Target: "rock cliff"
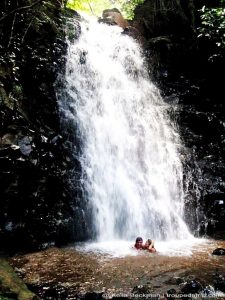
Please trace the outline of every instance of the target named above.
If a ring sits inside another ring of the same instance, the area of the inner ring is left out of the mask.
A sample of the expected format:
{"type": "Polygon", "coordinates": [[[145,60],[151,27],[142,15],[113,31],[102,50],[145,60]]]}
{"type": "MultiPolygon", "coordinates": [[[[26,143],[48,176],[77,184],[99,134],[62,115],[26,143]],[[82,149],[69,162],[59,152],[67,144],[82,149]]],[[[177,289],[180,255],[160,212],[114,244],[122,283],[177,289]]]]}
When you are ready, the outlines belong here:
{"type": "MultiPolygon", "coordinates": [[[[186,147],[184,165],[187,176],[191,177],[191,184],[188,188],[186,208],[187,212],[186,218],[192,229],[197,233],[213,235],[225,230],[224,216],[225,212],[225,170],[224,133],[225,125],[223,97],[223,80],[222,75],[225,65],[225,54],[219,50],[209,41],[197,38],[197,28],[200,24],[198,9],[205,5],[212,5],[209,1],[165,1],[146,0],[143,4],[136,8],[135,13],[134,24],[145,37],[145,49],[148,57],[149,71],[152,77],[160,87],[166,101],[176,106],[175,118],[179,125],[181,136],[186,147]]],[[[220,5],[218,1],[214,5],[220,5]]]]}
{"type": "Polygon", "coordinates": [[[60,134],[60,125],[57,101],[56,82],[60,85],[60,80],[56,79],[65,64],[64,59],[66,51],[64,12],[61,1],[38,1],[23,0],[19,1],[0,1],[0,105],[1,109],[0,120],[0,180],[1,184],[0,193],[0,242],[1,248],[11,250],[36,248],[47,243],[61,243],[70,241],[74,232],[72,223],[73,213],[71,202],[72,197],[69,193],[66,182],[67,171],[71,169],[70,152],[65,141],[60,134]]]}

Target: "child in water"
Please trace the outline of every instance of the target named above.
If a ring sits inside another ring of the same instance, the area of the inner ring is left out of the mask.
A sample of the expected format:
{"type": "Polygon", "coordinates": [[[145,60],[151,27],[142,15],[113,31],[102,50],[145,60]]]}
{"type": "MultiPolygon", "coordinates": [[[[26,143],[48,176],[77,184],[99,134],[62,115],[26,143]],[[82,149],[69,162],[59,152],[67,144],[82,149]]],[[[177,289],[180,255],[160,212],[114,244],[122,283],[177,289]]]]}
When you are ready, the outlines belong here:
{"type": "Polygon", "coordinates": [[[156,250],[154,246],[154,241],[150,239],[148,239],[145,244],[144,246],[146,250],[147,250],[152,253],[155,253],[156,251],[156,250]]]}

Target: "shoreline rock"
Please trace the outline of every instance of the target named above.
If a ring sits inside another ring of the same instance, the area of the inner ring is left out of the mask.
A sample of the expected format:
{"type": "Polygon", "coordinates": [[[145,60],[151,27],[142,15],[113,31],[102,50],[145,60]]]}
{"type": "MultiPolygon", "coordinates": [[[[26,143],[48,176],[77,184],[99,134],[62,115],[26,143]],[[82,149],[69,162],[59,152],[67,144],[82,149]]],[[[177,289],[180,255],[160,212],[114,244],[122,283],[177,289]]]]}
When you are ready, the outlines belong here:
{"type": "Polygon", "coordinates": [[[24,283],[18,276],[5,258],[0,257],[0,299],[7,299],[28,300],[42,300],[36,295],[30,291],[24,283]]]}

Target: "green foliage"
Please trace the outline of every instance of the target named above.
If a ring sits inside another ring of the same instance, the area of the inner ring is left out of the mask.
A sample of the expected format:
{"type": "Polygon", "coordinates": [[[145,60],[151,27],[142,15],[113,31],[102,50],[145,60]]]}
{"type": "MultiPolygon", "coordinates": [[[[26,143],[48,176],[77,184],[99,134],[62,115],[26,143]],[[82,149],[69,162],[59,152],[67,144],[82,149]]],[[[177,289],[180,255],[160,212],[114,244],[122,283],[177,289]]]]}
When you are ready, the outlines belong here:
{"type": "Polygon", "coordinates": [[[200,9],[202,23],[201,21],[201,27],[198,28],[199,33],[198,37],[204,37],[208,39],[214,43],[215,45],[221,49],[225,49],[225,0],[221,0],[221,5],[220,7],[210,8],[203,6],[201,10],[200,9]]]}
{"type": "Polygon", "coordinates": [[[121,5],[121,10],[125,17],[129,19],[133,19],[134,17],[134,11],[136,7],[137,6],[143,3],[145,1],[143,0],[129,0],[125,1],[120,1],[122,2],[121,5]]]}
{"type": "Polygon", "coordinates": [[[68,0],[67,4],[67,8],[68,7],[77,11],[81,11],[97,16],[101,16],[102,11],[105,9],[113,8],[115,7],[119,9],[125,18],[132,19],[134,16],[134,10],[136,6],[144,2],[144,0],[68,0]]]}
{"type": "Polygon", "coordinates": [[[67,4],[67,8],[68,7],[77,11],[81,11],[86,13],[89,14],[97,16],[101,16],[102,11],[105,9],[112,8],[112,4],[110,0],[72,0],[68,0],[67,4]]]}

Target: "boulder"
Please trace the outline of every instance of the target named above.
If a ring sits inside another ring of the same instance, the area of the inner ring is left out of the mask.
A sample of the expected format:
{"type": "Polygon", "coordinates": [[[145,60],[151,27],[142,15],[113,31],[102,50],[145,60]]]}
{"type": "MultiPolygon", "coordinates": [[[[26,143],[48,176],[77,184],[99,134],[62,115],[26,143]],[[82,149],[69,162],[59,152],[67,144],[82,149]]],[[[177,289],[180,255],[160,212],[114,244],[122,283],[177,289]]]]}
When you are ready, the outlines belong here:
{"type": "Polygon", "coordinates": [[[196,280],[192,280],[190,281],[189,281],[181,285],[181,292],[185,294],[192,294],[199,293],[203,288],[201,284],[201,283],[196,280]]]}
{"type": "Polygon", "coordinates": [[[133,26],[127,26],[122,33],[123,34],[127,35],[131,37],[142,44],[144,44],[145,40],[143,36],[141,34],[138,29],[133,26]]]}
{"type": "Polygon", "coordinates": [[[40,298],[30,291],[27,287],[14,271],[12,267],[11,267],[6,259],[2,258],[0,258],[0,299],[8,299],[29,300],[40,300],[40,298]]]}
{"type": "Polygon", "coordinates": [[[134,287],[132,291],[133,294],[143,294],[145,295],[154,293],[153,292],[153,288],[151,284],[149,283],[150,284],[139,285],[134,287]]]}
{"type": "Polygon", "coordinates": [[[220,256],[225,255],[225,249],[223,248],[219,248],[215,249],[212,253],[212,255],[215,255],[220,256]]]}
{"type": "Polygon", "coordinates": [[[104,23],[110,25],[117,25],[122,28],[125,29],[128,25],[128,21],[124,19],[124,18],[118,9],[114,8],[112,9],[107,9],[103,11],[102,16],[99,20],[100,23],[104,23]]]}
{"type": "Polygon", "coordinates": [[[173,289],[168,290],[165,296],[166,299],[174,300],[176,296],[177,299],[177,291],[176,290],[172,288],[173,289]]]}
{"type": "Polygon", "coordinates": [[[225,276],[222,274],[216,274],[215,277],[214,282],[213,280],[214,288],[217,290],[219,290],[223,292],[224,294],[225,290],[225,276]]]}

